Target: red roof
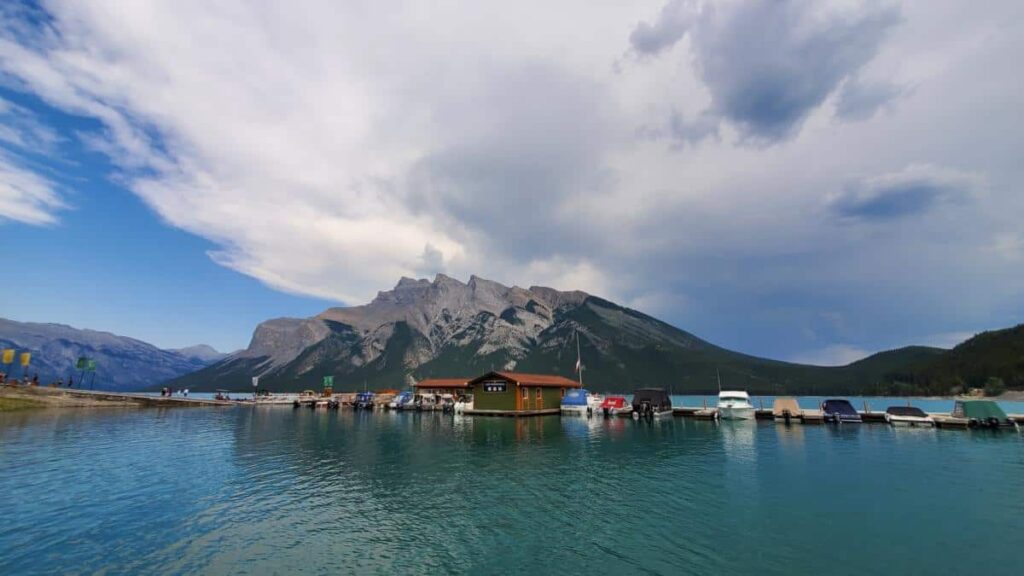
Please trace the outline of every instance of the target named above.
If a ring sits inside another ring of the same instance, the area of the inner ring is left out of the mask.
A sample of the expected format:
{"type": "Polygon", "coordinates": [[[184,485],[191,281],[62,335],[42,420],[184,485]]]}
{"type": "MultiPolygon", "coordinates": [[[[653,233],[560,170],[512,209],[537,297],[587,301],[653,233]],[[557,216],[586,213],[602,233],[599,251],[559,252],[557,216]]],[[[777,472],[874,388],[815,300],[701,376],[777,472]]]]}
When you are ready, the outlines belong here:
{"type": "Polygon", "coordinates": [[[532,374],[500,371],[502,372],[491,372],[473,379],[470,384],[489,379],[500,378],[517,383],[522,386],[539,387],[578,388],[580,383],[561,376],[551,375],[532,374]]]}
{"type": "Polygon", "coordinates": [[[414,387],[419,388],[469,388],[470,384],[469,380],[464,378],[437,378],[435,379],[424,379],[414,384],[414,387]]]}

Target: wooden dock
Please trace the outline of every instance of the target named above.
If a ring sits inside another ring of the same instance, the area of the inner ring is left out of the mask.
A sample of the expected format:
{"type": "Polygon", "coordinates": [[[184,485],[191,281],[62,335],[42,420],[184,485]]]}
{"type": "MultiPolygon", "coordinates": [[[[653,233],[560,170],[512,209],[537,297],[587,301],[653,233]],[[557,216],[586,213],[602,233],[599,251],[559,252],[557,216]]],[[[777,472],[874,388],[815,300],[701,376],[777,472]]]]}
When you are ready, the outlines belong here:
{"type": "Polygon", "coordinates": [[[509,417],[527,417],[551,415],[558,415],[561,413],[560,408],[553,408],[551,409],[529,410],[465,410],[463,414],[467,415],[509,417]]]}

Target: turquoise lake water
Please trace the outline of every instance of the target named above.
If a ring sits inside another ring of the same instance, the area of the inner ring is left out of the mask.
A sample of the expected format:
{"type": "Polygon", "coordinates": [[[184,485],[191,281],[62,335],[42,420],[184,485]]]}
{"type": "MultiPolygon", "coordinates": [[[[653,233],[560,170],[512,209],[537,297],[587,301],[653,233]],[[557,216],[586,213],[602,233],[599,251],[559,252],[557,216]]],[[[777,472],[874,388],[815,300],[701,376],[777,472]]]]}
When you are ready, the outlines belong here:
{"type": "Polygon", "coordinates": [[[0,416],[0,574],[103,573],[160,574],[391,573],[540,574],[820,573],[1019,573],[1024,562],[1024,436],[1017,432],[894,430],[883,425],[787,427],[766,422],[716,423],[677,419],[656,422],[550,417],[517,420],[430,414],[308,411],[281,407],[19,412],[0,416]]]}

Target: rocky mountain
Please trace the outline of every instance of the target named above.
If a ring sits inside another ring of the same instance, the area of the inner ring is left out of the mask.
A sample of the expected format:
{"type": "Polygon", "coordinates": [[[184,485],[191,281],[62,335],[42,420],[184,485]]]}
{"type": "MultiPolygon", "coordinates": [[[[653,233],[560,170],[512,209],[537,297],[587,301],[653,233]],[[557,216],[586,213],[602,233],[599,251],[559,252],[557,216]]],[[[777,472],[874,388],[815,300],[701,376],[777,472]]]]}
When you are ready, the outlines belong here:
{"type": "MultiPolygon", "coordinates": [[[[426,377],[468,377],[493,369],[551,373],[573,377],[578,336],[587,388],[603,391],[627,391],[642,385],[666,386],[678,393],[703,393],[716,391],[719,372],[724,386],[738,386],[756,393],[853,393],[876,384],[901,354],[885,355],[838,368],[807,366],[754,357],[723,349],[647,315],[579,291],[565,292],[543,287],[511,287],[473,276],[467,283],[439,274],[433,281],[402,278],[393,290],[380,292],[371,303],[361,306],[329,309],[311,319],[279,318],[258,325],[248,348],[203,369],[172,381],[174,387],[247,389],[251,376],[260,375],[261,386],[276,390],[318,389],[323,375],[334,375],[335,389],[399,388],[426,377]]],[[[920,354],[929,355],[938,349],[921,349],[920,354]]]]}
{"type": "MultiPolygon", "coordinates": [[[[76,359],[83,356],[96,360],[95,388],[110,390],[142,390],[162,382],[193,372],[221,359],[223,355],[208,346],[202,345],[180,350],[164,350],[142,341],[105,332],[76,328],[59,324],[17,322],[0,318],[0,349],[15,348],[18,352],[27,351],[32,353],[29,377],[38,373],[41,382],[48,383],[58,378],[66,380],[72,375],[77,382],[81,375],[75,368],[76,359]]],[[[21,367],[16,365],[12,368],[12,376],[21,377],[21,367]]]]}

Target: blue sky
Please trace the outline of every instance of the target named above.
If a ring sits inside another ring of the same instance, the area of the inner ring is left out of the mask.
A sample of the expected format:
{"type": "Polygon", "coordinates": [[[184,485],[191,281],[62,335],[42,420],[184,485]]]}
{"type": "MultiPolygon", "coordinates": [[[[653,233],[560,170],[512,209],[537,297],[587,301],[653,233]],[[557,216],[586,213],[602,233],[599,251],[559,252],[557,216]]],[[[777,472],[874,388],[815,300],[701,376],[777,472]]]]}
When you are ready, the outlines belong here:
{"type": "Polygon", "coordinates": [[[362,304],[403,276],[478,275],[509,284],[581,289],[642,310],[723,346],[770,357],[828,364],[844,363],[878,350],[914,343],[949,346],[980,330],[1012,325],[1024,320],[1024,235],[1021,231],[1024,129],[1018,56],[1024,45],[1024,9],[1019,2],[991,2],[983,12],[957,1],[654,0],[631,3],[459,3],[364,5],[311,1],[299,12],[278,4],[96,1],[87,3],[8,3],[0,7],[0,233],[8,263],[0,287],[0,316],[108,330],[170,347],[204,342],[226,351],[244,346],[257,322],[271,317],[311,315],[332,304],[362,304]]]}
{"type": "MultiPolygon", "coordinates": [[[[33,96],[0,89],[0,98],[29,110],[63,138],[49,154],[25,154],[26,160],[36,164],[39,170],[58,182],[66,207],[60,210],[58,223],[39,226],[11,220],[2,223],[4,253],[8,255],[4,282],[0,283],[1,315],[15,320],[56,322],[136,337],[168,349],[204,343],[229,352],[245,346],[255,324],[273,316],[308,316],[320,312],[330,304],[325,300],[288,294],[268,288],[259,281],[215,264],[206,254],[214,247],[209,241],[167,225],[136,196],[116,183],[114,168],[103,154],[86,149],[72,134],[97,129],[95,122],[55,111],[33,96]]],[[[18,155],[18,148],[0,143],[7,150],[18,155]]]]}

